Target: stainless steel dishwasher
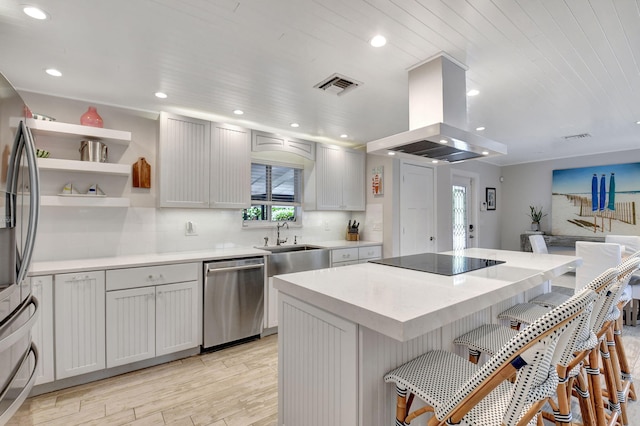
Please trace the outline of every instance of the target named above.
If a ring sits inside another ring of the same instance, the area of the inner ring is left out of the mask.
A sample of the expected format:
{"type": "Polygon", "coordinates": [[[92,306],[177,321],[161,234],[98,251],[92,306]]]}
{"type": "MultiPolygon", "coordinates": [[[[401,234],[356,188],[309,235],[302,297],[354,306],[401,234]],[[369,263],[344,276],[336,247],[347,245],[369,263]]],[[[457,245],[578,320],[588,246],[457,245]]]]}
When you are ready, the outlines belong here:
{"type": "Polygon", "coordinates": [[[264,298],[264,257],[251,258],[208,262],[204,264],[204,272],[203,349],[206,349],[258,335],[262,332],[263,326],[264,298]]]}

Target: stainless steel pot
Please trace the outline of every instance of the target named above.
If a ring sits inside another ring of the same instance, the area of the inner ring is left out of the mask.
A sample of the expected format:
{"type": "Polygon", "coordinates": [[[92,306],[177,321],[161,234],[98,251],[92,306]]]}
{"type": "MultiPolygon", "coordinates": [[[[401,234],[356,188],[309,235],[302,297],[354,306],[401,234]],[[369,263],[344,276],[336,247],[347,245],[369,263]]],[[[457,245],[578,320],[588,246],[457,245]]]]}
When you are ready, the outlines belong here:
{"type": "Polygon", "coordinates": [[[108,150],[107,146],[103,143],[99,141],[91,140],[83,140],[80,147],[79,151],[81,155],[81,161],[103,162],[107,162],[107,158],[108,150]]]}

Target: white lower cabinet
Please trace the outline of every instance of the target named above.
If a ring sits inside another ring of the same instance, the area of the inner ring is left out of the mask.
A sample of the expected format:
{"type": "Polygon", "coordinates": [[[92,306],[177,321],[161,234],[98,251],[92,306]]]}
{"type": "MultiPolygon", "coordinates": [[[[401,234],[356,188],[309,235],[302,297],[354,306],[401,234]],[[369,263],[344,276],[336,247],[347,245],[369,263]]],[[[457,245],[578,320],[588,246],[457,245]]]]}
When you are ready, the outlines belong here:
{"type": "Polygon", "coordinates": [[[123,269],[107,271],[107,290],[118,288],[118,290],[107,291],[106,303],[107,307],[107,367],[113,367],[160,356],[200,346],[199,321],[199,291],[201,287],[197,278],[200,267],[199,263],[186,264],[123,269]],[[191,281],[163,284],[166,282],[177,281],[183,279],[191,281]],[[123,285],[136,288],[121,289],[123,285]]]}
{"type": "Polygon", "coordinates": [[[39,362],[37,367],[35,384],[38,385],[45,383],[51,382],[55,379],[53,329],[53,276],[39,276],[31,278],[32,292],[39,302],[39,315],[31,331],[33,344],[35,344],[39,352],[39,362]]]}
{"type": "Polygon", "coordinates": [[[87,272],[55,275],[54,280],[55,353],[56,379],[61,379],[100,370],[105,368],[105,278],[104,271],[87,272]]]}
{"type": "Polygon", "coordinates": [[[331,266],[334,267],[344,266],[367,262],[374,259],[380,259],[382,254],[382,245],[372,246],[358,247],[335,249],[331,251],[331,266]]]}
{"type": "Polygon", "coordinates": [[[155,287],[132,289],[106,292],[106,308],[107,324],[106,328],[107,350],[107,367],[113,367],[155,357],[155,287]]]}
{"type": "Polygon", "coordinates": [[[198,291],[201,287],[196,281],[182,283],[170,284],[156,287],[156,356],[163,355],[199,346],[201,343],[198,332],[198,291]]]}

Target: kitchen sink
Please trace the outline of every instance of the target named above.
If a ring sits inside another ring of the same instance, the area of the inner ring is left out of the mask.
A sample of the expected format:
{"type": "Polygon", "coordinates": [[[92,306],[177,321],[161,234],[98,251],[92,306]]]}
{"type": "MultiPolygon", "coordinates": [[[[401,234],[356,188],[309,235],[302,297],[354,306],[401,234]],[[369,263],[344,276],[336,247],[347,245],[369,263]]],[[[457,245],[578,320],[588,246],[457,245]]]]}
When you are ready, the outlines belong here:
{"type": "Polygon", "coordinates": [[[326,268],[330,267],[330,250],[325,248],[321,248],[305,245],[291,245],[287,246],[276,246],[258,247],[271,252],[267,259],[267,270],[268,278],[277,275],[326,268]]]}

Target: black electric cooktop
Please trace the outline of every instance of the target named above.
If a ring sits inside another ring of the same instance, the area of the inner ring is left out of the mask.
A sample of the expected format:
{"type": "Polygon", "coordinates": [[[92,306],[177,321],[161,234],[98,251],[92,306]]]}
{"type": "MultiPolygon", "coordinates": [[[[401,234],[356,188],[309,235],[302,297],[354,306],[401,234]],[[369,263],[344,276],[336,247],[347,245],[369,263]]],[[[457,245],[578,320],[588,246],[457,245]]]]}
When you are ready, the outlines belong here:
{"type": "Polygon", "coordinates": [[[369,262],[390,266],[443,275],[451,276],[472,271],[504,263],[505,261],[469,257],[457,255],[450,255],[434,253],[425,253],[413,255],[375,260],[369,262]]]}

